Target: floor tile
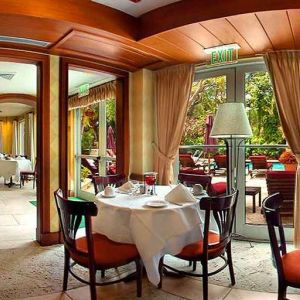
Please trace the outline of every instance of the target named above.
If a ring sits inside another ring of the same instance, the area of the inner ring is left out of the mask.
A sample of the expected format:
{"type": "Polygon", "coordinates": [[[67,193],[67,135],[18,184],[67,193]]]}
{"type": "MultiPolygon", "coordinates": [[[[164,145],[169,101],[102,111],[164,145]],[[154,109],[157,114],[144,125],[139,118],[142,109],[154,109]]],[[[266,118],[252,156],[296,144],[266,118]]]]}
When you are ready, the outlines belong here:
{"type": "Polygon", "coordinates": [[[21,300],[71,300],[66,293],[53,293],[55,294],[44,295],[35,297],[25,298],[21,300]]]}
{"type": "Polygon", "coordinates": [[[18,223],[15,218],[10,214],[6,214],[8,215],[0,215],[0,226],[5,226],[18,225],[18,223]]]}

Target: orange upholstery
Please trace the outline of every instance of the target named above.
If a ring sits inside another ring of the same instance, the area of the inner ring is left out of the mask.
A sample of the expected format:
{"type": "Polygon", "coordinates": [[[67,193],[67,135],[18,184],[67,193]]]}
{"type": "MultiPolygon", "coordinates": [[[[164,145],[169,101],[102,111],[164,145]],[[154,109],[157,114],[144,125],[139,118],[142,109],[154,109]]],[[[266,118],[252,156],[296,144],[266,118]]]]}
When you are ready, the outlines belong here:
{"type": "Polygon", "coordinates": [[[285,279],[291,283],[300,284],[300,263],[299,265],[300,259],[300,250],[294,250],[282,256],[282,262],[285,279]]]}
{"type": "MultiPolygon", "coordinates": [[[[95,257],[95,261],[96,265],[101,266],[108,266],[123,265],[133,260],[139,256],[139,254],[135,246],[136,245],[129,244],[119,243],[112,241],[105,236],[100,234],[93,234],[94,247],[95,257]]],[[[83,237],[76,240],[76,246],[77,250],[86,254],[88,253],[87,246],[87,241],[85,237],[83,237]]],[[[88,258],[72,253],[70,253],[72,258],[76,261],[85,266],[88,266],[88,258]]]]}
{"type": "MultiPolygon", "coordinates": [[[[200,257],[203,253],[203,240],[202,240],[195,243],[185,246],[180,253],[176,256],[180,258],[180,257],[185,258],[200,257]]],[[[213,232],[209,232],[208,238],[208,242],[209,246],[211,244],[218,243],[220,239],[219,234],[213,232]]],[[[220,253],[223,249],[222,245],[221,247],[217,247],[214,249],[209,249],[208,252],[211,255],[220,253]]]]}

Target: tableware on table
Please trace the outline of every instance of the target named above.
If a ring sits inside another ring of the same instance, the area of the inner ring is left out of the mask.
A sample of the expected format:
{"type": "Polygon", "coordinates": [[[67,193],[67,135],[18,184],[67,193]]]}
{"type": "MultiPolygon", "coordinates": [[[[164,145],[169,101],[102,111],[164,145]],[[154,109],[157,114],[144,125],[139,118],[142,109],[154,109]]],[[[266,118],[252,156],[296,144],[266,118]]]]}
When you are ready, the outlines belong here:
{"type": "Polygon", "coordinates": [[[148,172],[144,173],[144,178],[145,194],[152,195],[156,195],[155,187],[157,175],[159,173],[155,172],[148,172]]]}
{"type": "Polygon", "coordinates": [[[165,195],[165,200],[171,203],[178,204],[183,204],[187,203],[196,202],[197,200],[192,194],[189,190],[188,188],[181,184],[179,184],[174,188],[171,191],[165,195]]]}
{"type": "Polygon", "coordinates": [[[115,193],[114,188],[110,186],[106,186],[104,189],[103,194],[102,192],[102,196],[107,198],[111,198],[116,196],[115,193]]]}
{"type": "Polygon", "coordinates": [[[201,195],[203,192],[203,186],[200,184],[194,184],[192,190],[193,195],[201,195]]]}
{"type": "Polygon", "coordinates": [[[132,193],[133,189],[135,188],[134,184],[130,181],[127,182],[122,185],[123,186],[118,187],[117,191],[120,193],[123,193],[128,194],[132,193]]]}
{"type": "Polygon", "coordinates": [[[168,206],[169,203],[167,201],[163,200],[151,200],[146,202],[146,206],[147,206],[155,208],[159,208],[168,206]]]}

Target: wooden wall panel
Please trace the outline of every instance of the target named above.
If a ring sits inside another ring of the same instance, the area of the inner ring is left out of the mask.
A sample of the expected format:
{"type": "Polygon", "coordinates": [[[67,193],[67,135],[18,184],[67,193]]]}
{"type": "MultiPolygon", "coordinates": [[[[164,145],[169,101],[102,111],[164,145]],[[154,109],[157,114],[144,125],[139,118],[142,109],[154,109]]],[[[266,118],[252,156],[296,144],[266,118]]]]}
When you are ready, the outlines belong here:
{"type": "Polygon", "coordinates": [[[300,10],[289,10],[288,13],[288,15],[290,22],[293,34],[295,41],[295,45],[298,50],[300,47],[300,10]]]}
{"type": "Polygon", "coordinates": [[[275,11],[271,12],[265,12],[257,13],[257,16],[265,30],[270,39],[275,50],[282,49],[292,49],[295,47],[294,40],[289,20],[288,16],[286,11],[275,11]]]}
{"type": "Polygon", "coordinates": [[[218,38],[222,43],[223,44],[238,43],[241,47],[240,51],[238,52],[242,55],[252,55],[254,54],[254,50],[252,48],[243,37],[230,22],[229,22],[224,18],[220,19],[202,22],[201,25],[218,38]]]}
{"type": "Polygon", "coordinates": [[[272,49],[272,45],[270,40],[264,29],[255,14],[249,14],[246,16],[242,15],[229,17],[227,19],[251,46],[251,48],[255,50],[256,53],[262,53],[263,51],[272,49]]]}

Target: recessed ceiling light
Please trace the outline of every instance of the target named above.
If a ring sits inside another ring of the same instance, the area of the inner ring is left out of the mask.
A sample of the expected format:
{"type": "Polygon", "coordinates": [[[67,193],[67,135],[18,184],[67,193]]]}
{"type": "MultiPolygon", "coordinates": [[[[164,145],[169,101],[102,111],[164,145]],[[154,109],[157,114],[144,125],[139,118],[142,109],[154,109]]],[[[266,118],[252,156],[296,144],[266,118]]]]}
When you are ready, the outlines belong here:
{"type": "Polygon", "coordinates": [[[8,36],[4,36],[0,35],[0,42],[6,42],[13,43],[24,44],[33,46],[46,47],[51,44],[50,43],[50,42],[43,41],[31,39],[16,37],[8,36]]]}

